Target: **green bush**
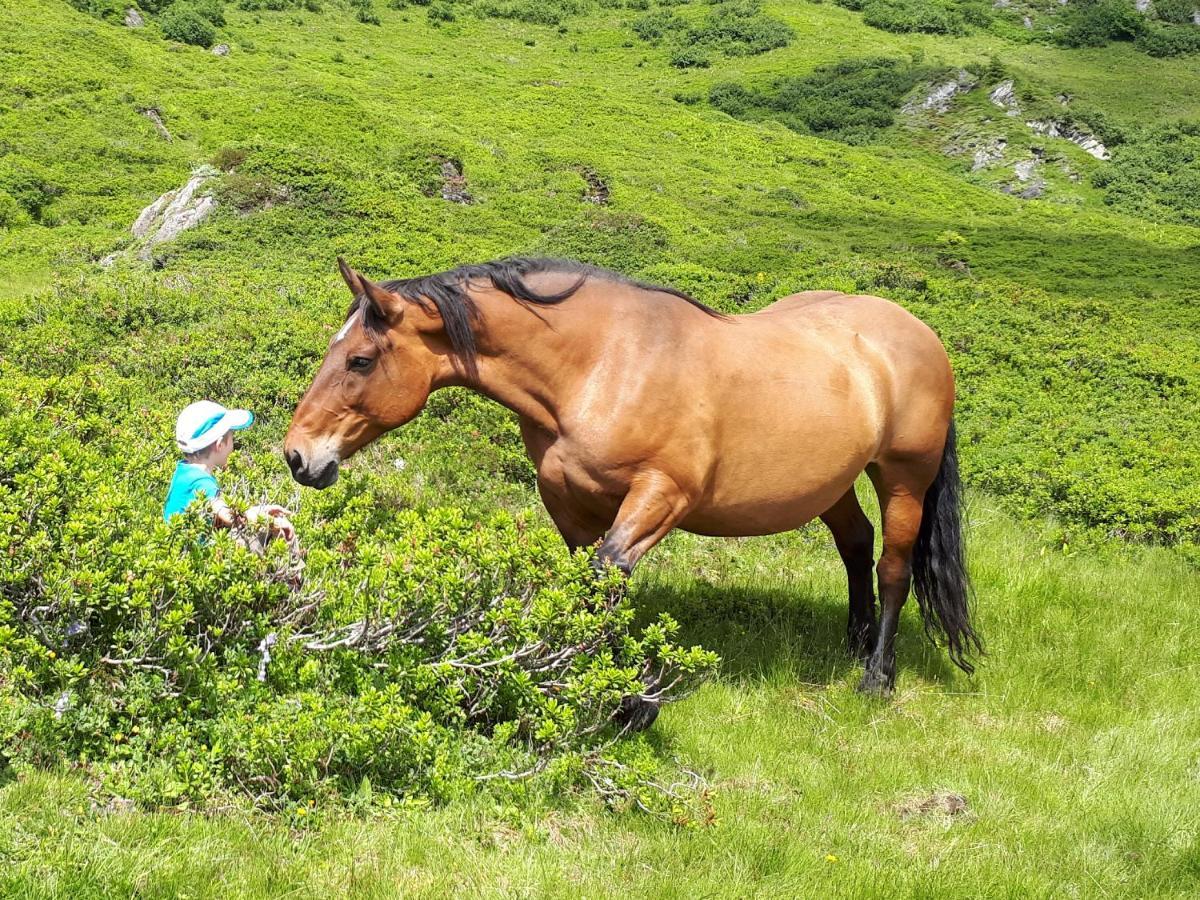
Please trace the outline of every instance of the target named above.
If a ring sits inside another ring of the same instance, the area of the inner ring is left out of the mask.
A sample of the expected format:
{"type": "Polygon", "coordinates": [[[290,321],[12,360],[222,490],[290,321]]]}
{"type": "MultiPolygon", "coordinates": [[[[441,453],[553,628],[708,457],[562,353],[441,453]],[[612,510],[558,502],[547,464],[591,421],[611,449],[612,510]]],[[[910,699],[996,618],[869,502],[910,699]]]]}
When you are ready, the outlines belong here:
{"type": "Polygon", "coordinates": [[[92,15],[100,19],[112,22],[118,22],[123,20],[126,3],[121,0],[68,0],[71,6],[82,12],[92,15]]]}
{"type": "Polygon", "coordinates": [[[162,17],[161,26],[164,36],[172,40],[191,45],[209,48],[216,42],[216,32],[211,22],[193,8],[180,2],[171,6],[162,17]]]}
{"type": "Polygon", "coordinates": [[[756,55],[788,45],[794,36],[792,29],[783,22],[760,14],[761,4],[755,0],[728,0],[717,4],[708,16],[695,25],[671,12],[657,10],[637,18],[631,26],[637,36],[653,45],[667,40],[673,45],[672,64],[681,67],[703,65],[704,51],[718,52],[730,57],[756,55]]]}
{"type": "Polygon", "coordinates": [[[1055,35],[1055,40],[1062,46],[1075,48],[1104,46],[1111,41],[1134,41],[1147,31],[1146,18],[1125,0],[1081,0],[1070,6],[1066,16],[1067,26],[1055,35]]]}
{"type": "Polygon", "coordinates": [[[670,64],[677,68],[708,68],[711,64],[710,59],[703,49],[696,47],[680,47],[673,52],[670,59],[670,64]]]}
{"type": "Polygon", "coordinates": [[[373,0],[349,0],[351,8],[354,10],[356,20],[364,24],[380,25],[381,21],[375,9],[373,0]]]}
{"type": "Polygon", "coordinates": [[[574,0],[486,0],[476,8],[481,15],[492,18],[509,19],[534,24],[550,26],[559,25],[567,18],[578,13],[582,7],[574,0]]]}
{"type": "Polygon", "coordinates": [[[1113,149],[1112,160],[1093,174],[1092,183],[1103,191],[1106,203],[1138,215],[1196,225],[1200,225],[1200,126],[1194,123],[1136,131],[1122,144],[1113,149]]]}
{"type": "Polygon", "coordinates": [[[1194,14],[1197,8],[1195,0],[1154,0],[1153,11],[1155,18],[1163,22],[1181,25],[1192,25],[1194,14]]]}
{"type": "Polygon", "coordinates": [[[217,27],[224,27],[226,23],[224,12],[224,5],[223,0],[187,0],[188,4],[199,14],[217,27]]]}
{"type": "Polygon", "coordinates": [[[864,23],[883,30],[900,33],[915,32],[958,35],[964,34],[968,31],[966,21],[960,12],[951,6],[932,0],[868,0],[863,7],[863,19],[864,23]]]}
{"type": "Polygon", "coordinates": [[[892,123],[901,98],[922,81],[939,75],[938,69],[885,59],[860,59],[820,67],[808,76],[777,79],[765,89],[753,89],[729,82],[715,84],[710,90],[709,103],[735,117],[755,120],[776,119],[794,130],[856,143],[866,142],[892,123]]]}
{"type": "Polygon", "coordinates": [[[0,191],[0,228],[9,229],[27,223],[29,218],[26,212],[18,202],[8,193],[0,191]]]}
{"type": "Polygon", "coordinates": [[[1137,39],[1136,47],[1152,57],[1173,57],[1200,53],[1200,29],[1193,27],[1174,27],[1168,28],[1157,27],[1149,29],[1137,39]]]}

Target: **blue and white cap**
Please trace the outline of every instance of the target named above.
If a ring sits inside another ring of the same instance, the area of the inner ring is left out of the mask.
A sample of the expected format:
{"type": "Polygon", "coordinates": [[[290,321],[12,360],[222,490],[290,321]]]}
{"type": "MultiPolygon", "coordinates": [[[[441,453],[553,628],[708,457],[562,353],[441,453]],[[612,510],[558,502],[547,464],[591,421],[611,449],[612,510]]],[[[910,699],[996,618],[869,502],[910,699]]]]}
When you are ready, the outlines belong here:
{"type": "Polygon", "coordinates": [[[250,411],[242,409],[228,409],[212,401],[202,400],[189,405],[178,416],[175,433],[178,448],[185,453],[198,452],[220,440],[229,431],[244,429],[253,423],[254,417],[250,411]]]}

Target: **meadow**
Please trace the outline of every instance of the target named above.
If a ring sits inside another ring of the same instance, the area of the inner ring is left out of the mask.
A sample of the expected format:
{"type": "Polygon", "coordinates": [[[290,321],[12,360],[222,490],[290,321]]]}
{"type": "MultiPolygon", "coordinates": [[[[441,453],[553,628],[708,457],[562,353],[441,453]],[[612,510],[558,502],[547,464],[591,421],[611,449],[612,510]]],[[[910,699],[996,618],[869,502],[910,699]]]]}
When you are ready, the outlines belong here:
{"type": "Polygon", "coordinates": [[[146,27],[126,28],[116,6],[0,0],[0,742],[0,893],[16,896],[480,895],[947,896],[1190,896],[1200,881],[1200,726],[1194,706],[1200,513],[1200,333],[1197,55],[1152,56],[1128,40],[1080,50],[987,25],[948,34],[883,31],[858,11],[827,3],[706,4],[226,3],[211,28],[228,55],[166,38],[167,4],[142,4],[146,27]],[[728,312],[752,311],[793,290],[829,287],[896,298],[940,332],[958,372],[960,448],[970,492],[970,562],[988,655],[970,678],[924,641],[915,609],[903,616],[897,694],[885,704],[855,694],[858,671],[844,650],[844,571],[820,523],[793,534],[728,542],[675,534],[644,561],[613,621],[587,620],[576,562],[555,548],[511,417],[466,392],[438,393],[422,418],[361,454],[332,496],[294,486],[278,452],[289,418],[348,302],[332,260],[339,254],[373,278],[411,276],[516,252],[569,256],[682,288],[728,312]],[[226,484],[245,503],[271,498],[291,505],[309,550],[308,579],[327,593],[331,627],[359,614],[352,586],[397,568],[387,541],[406,564],[469,600],[469,582],[446,559],[502,570],[585,628],[628,628],[629,640],[566,704],[581,714],[617,694],[642,655],[655,653],[708,679],[645,734],[604,750],[603,765],[634,774],[609,795],[597,790],[572,712],[533,699],[519,679],[496,686],[493,720],[515,722],[513,735],[455,719],[462,698],[412,656],[387,658],[409,705],[393,718],[354,704],[387,688],[346,657],[321,669],[282,653],[266,689],[255,686],[257,632],[232,637],[227,656],[192,656],[200,624],[232,602],[264,631],[288,590],[273,567],[159,522],[176,411],[201,395],[257,411],[226,484]],[[22,612],[43,606],[79,616],[115,647],[147,635],[127,622],[151,621],[196,685],[176,714],[152,674],[108,682],[93,646],[52,653],[22,612]],[[214,165],[215,215],[142,259],[129,228],[142,209],[202,164],[214,165]],[[1036,156],[1049,186],[1040,200],[1004,193],[1000,167],[971,171],[969,149],[1003,135],[1011,161],[1036,156]],[[1112,145],[1109,162],[1023,126],[1031,116],[1068,116],[1112,145]],[[901,101],[960,68],[978,82],[945,112],[904,112],[901,101]],[[544,778],[476,787],[472,768],[528,758],[554,758],[544,778]],[[230,788],[229,773],[273,763],[294,766],[267,800],[230,788]],[[341,722],[362,742],[337,775],[317,738],[341,722]],[[1011,78],[1026,116],[1006,117],[986,93],[1011,78]],[[863,67],[834,64],[884,59],[904,76],[895,92],[863,67]],[[859,109],[880,90],[868,128],[834,100],[853,88],[859,109]],[[678,779],[690,785],[678,806],[649,787],[678,779]],[[706,64],[679,65],[681,34],[702,50],[706,64]],[[761,101],[730,116],[728,84],[761,101]],[[362,778],[362,760],[382,746],[397,749],[362,778]],[[188,591],[173,587],[208,567],[221,574],[188,591]],[[657,38],[642,16],[676,16],[657,38]],[[261,718],[242,733],[221,712],[261,718]],[[666,638],[653,630],[662,613],[679,624],[666,638]],[[77,705],[63,718],[52,711],[64,693],[77,705]],[[299,697],[311,720],[286,721],[299,697]],[[460,191],[446,199],[447,164],[460,191]]]}

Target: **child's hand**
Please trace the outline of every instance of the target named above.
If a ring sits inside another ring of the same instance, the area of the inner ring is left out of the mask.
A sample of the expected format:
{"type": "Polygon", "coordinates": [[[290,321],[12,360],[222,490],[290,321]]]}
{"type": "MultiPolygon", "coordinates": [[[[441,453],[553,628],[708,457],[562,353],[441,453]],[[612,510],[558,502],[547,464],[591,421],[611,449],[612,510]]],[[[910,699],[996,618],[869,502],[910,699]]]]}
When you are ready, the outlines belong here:
{"type": "MultiPolygon", "coordinates": [[[[272,532],[279,534],[285,540],[290,543],[295,539],[295,528],[286,516],[280,514],[272,516],[271,523],[272,532]]],[[[276,509],[283,509],[280,507],[272,507],[276,509]]]]}

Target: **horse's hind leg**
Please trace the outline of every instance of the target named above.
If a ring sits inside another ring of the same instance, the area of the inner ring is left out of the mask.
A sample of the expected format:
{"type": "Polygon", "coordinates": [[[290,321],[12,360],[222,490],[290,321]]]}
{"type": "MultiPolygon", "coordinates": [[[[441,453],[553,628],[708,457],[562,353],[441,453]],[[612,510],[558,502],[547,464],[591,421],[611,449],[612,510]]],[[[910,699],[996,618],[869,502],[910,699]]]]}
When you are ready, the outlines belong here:
{"type": "Polygon", "coordinates": [[[921,525],[924,495],[936,475],[938,461],[917,457],[894,460],[882,460],[867,469],[878,495],[881,509],[883,537],[882,550],[877,567],[881,614],[875,646],[868,660],[860,688],[863,692],[885,695],[890,694],[895,682],[895,641],[900,613],[910,591],[912,576],[912,553],[921,525]]]}
{"type": "Polygon", "coordinates": [[[873,578],[874,529],[857,500],[855,489],[851,488],[828,510],[820,517],[830,530],[847,572],[849,591],[849,612],[847,630],[848,643],[852,654],[864,661],[874,648],[877,635],[873,578]]]}

